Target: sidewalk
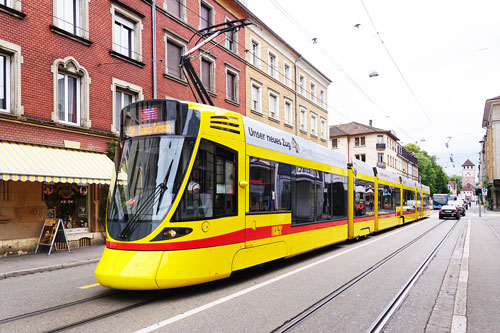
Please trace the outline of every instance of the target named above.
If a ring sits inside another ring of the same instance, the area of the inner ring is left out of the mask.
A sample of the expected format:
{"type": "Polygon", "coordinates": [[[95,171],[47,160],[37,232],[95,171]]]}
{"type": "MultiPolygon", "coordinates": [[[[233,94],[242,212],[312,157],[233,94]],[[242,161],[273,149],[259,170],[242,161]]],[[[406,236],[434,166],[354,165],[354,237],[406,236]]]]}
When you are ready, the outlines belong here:
{"type": "Polygon", "coordinates": [[[72,267],[98,262],[106,245],[94,245],[89,247],[71,249],[71,252],[64,250],[57,251],[53,250],[49,256],[46,252],[40,252],[36,254],[32,254],[16,256],[11,256],[0,258],[0,279],[4,279],[12,277],[25,275],[40,272],[49,271],[72,267]]]}

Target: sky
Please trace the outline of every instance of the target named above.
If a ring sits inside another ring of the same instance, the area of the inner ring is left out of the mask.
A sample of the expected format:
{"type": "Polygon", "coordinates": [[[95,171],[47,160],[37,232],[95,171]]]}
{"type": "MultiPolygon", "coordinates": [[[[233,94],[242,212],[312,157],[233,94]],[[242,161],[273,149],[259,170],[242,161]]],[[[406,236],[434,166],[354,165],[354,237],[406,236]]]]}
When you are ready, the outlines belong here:
{"type": "Polygon", "coordinates": [[[247,0],[248,8],[276,33],[332,81],[328,89],[329,126],[354,121],[366,124],[372,119],[374,127],[394,131],[402,144],[415,143],[422,149],[435,156],[448,175],[461,175],[461,165],[469,158],[477,166],[479,162],[480,141],[486,132],[482,125],[485,101],[500,94],[500,37],[500,0],[307,0],[247,0]],[[369,72],[377,71],[378,76],[370,77],[369,72]]]}

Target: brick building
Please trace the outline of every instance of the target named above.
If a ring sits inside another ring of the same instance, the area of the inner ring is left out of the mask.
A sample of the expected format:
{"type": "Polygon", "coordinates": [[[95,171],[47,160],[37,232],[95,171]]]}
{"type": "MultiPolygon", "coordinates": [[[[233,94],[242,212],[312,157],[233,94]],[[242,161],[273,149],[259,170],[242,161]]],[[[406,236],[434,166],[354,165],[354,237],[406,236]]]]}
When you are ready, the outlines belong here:
{"type": "MultiPolygon", "coordinates": [[[[189,40],[196,31],[209,25],[221,23],[236,18],[218,2],[210,0],[157,1],[153,17],[151,3],[147,1],[117,0],[105,1],[22,0],[5,0],[0,3],[0,254],[34,249],[44,220],[48,215],[63,219],[72,247],[102,238],[105,195],[111,176],[113,164],[104,154],[119,132],[119,110],[131,102],[142,99],[170,97],[185,100],[195,100],[178,63],[181,54],[194,46],[197,39],[189,40]]],[[[245,92],[244,29],[236,33],[222,35],[193,55],[193,64],[217,106],[245,114],[245,92]]]]}

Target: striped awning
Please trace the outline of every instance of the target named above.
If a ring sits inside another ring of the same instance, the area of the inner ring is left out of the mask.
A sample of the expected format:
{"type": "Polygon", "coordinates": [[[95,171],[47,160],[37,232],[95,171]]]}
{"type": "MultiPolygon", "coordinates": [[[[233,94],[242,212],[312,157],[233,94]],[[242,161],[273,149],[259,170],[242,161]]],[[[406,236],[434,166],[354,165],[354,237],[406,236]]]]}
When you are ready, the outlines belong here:
{"type": "Polygon", "coordinates": [[[114,167],[114,163],[104,154],[83,151],[72,149],[48,147],[44,146],[10,142],[0,141],[0,180],[50,182],[90,184],[94,183],[105,184],[110,184],[111,177],[114,167]]]}

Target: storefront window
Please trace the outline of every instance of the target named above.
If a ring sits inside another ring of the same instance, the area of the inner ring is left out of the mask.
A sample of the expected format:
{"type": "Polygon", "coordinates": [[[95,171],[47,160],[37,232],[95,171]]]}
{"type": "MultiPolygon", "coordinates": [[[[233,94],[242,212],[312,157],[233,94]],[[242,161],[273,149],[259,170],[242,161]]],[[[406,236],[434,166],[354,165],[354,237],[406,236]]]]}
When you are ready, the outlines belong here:
{"type": "Polygon", "coordinates": [[[89,231],[88,209],[88,186],[84,185],[61,183],[49,184],[51,183],[45,183],[43,187],[44,196],[44,200],[47,206],[47,217],[61,219],[67,232],[85,232],[89,231]]]}

